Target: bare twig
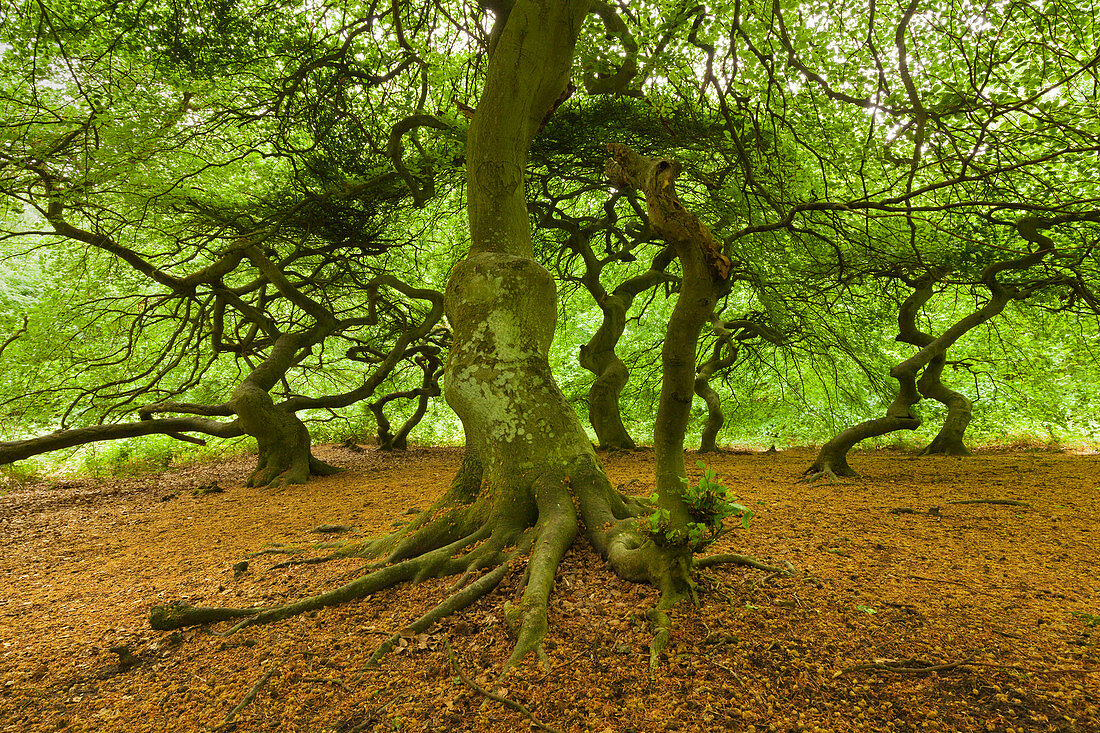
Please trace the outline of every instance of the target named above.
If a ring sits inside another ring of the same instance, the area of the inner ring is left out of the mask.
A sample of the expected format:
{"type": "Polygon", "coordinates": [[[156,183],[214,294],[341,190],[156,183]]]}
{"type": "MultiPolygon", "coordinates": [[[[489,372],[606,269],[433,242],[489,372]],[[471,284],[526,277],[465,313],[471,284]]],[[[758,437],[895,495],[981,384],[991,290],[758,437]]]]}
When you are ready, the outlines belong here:
{"type": "Polygon", "coordinates": [[[1100,674],[1100,668],[1083,668],[1063,667],[1055,668],[1029,667],[993,662],[974,661],[972,656],[955,662],[936,665],[924,666],[903,666],[903,662],[883,662],[862,664],[840,670],[832,675],[834,679],[847,673],[859,671],[884,671],[905,674],[918,674],[952,670],[958,667],[988,667],[1005,670],[1009,670],[1040,674],[1100,674]]]}
{"type": "Polygon", "coordinates": [[[463,682],[476,692],[490,699],[501,703],[519,712],[528,718],[534,726],[549,733],[561,733],[557,729],[539,722],[527,708],[518,702],[490,692],[467,676],[459,666],[456,657],[448,639],[444,637],[444,643],[452,667],[463,682]]]}
{"type": "Polygon", "coordinates": [[[237,714],[252,702],[260,690],[272,677],[279,668],[281,663],[273,666],[254,684],[241,700],[241,702],[228,713],[223,721],[216,729],[227,725],[233,721],[237,714]]]}
{"type": "Polygon", "coordinates": [[[339,686],[349,693],[353,693],[351,687],[341,680],[322,677],[303,677],[301,682],[306,682],[322,684],[329,684],[339,686]]]}
{"type": "Polygon", "coordinates": [[[1053,668],[1029,667],[991,662],[978,662],[972,661],[966,663],[966,666],[976,666],[991,667],[999,669],[1041,674],[1100,674],[1100,667],[1092,668],[1076,667],[1061,667],[1053,668]]]}
{"type": "Polygon", "coordinates": [[[936,665],[920,666],[902,666],[903,663],[877,662],[858,665],[840,670],[833,674],[834,679],[847,673],[859,671],[867,671],[871,670],[892,672],[902,674],[922,674],[934,672],[947,671],[969,664],[973,658],[973,654],[965,659],[954,662],[936,665]]]}
{"type": "Polygon", "coordinates": [[[970,500],[957,500],[948,502],[948,504],[957,505],[985,504],[992,505],[1021,506],[1024,507],[1030,507],[1030,503],[1022,501],[1007,499],[972,499],[970,500]]]}
{"type": "Polygon", "coordinates": [[[732,564],[752,567],[769,572],[784,575],[793,576],[796,571],[793,565],[788,562],[784,561],[784,567],[771,566],[761,562],[749,556],[736,554],[717,554],[694,560],[694,568],[705,568],[723,564],[732,564]]]}

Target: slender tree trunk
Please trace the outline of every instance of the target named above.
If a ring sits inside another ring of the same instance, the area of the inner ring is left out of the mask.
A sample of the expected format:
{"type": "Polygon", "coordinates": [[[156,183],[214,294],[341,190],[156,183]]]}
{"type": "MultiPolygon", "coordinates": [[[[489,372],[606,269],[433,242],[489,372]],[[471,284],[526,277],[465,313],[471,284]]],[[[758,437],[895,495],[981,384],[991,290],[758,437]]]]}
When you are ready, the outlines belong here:
{"type": "Polygon", "coordinates": [[[966,396],[947,387],[940,379],[946,363],[945,354],[933,360],[925,370],[918,382],[918,388],[923,396],[941,402],[948,410],[941,429],[929,445],[922,451],[921,455],[939,454],[960,456],[971,455],[964,442],[965,432],[972,418],[973,403],[966,396]]]}
{"type": "Polygon", "coordinates": [[[407,439],[412,429],[416,427],[426,414],[430,398],[441,395],[439,380],[441,376],[436,367],[441,363],[437,360],[433,359],[431,364],[432,372],[426,372],[422,386],[416,390],[417,394],[417,404],[414,411],[393,436],[393,447],[398,450],[406,450],[408,445],[407,439]]]}
{"type": "Polygon", "coordinates": [[[698,368],[694,384],[695,394],[702,398],[707,408],[707,417],[702,433],[699,453],[718,452],[716,438],[725,421],[719,394],[710,386],[710,380],[717,371],[732,365],[735,356],[727,353],[730,333],[720,334],[709,358],[698,368]]]}
{"type": "Polygon", "coordinates": [[[600,447],[612,449],[634,449],[635,443],[622,423],[620,397],[629,377],[628,369],[615,350],[625,330],[627,316],[636,296],[672,278],[664,271],[675,255],[671,247],[666,247],[654,257],[648,270],[621,283],[611,293],[607,293],[600,282],[600,274],[606,262],[597,261],[587,240],[575,247],[585,261],[586,273],[580,280],[599,305],[603,316],[601,324],[587,345],[581,347],[579,357],[581,366],[595,374],[596,379],[588,393],[589,417],[600,447]]]}
{"type": "MultiPolygon", "coordinates": [[[[703,325],[711,314],[720,284],[728,278],[730,263],[707,228],[678,201],[674,184],[680,166],[672,161],[644,157],[621,145],[609,145],[611,160],[608,164],[609,177],[615,185],[633,187],[645,194],[648,219],[653,228],[674,247],[682,268],[681,289],[669,321],[662,349],[662,385],[654,430],[655,480],[658,510],[668,513],[668,529],[685,533],[692,518],[684,496],[686,473],[684,462],[684,444],[695,384],[695,361],[698,338],[703,325]]],[[[690,592],[693,548],[688,544],[660,547],[651,541],[650,577],[662,594],[651,616],[655,634],[651,647],[650,664],[655,665],[659,652],[667,644],[671,620],[667,612],[690,592]]]]}
{"type": "MultiPolygon", "coordinates": [[[[890,373],[899,383],[899,391],[884,417],[870,420],[843,431],[823,446],[813,464],[805,473],[815,475],[858,476],[847,463],[847,454],[854,445],[865,439],[904,429],[909,430],[919,427],[921,419],[910,409],[922,398],[917,383],[917,375],[935,360],[945,358],[946,351],[961,337],[975,327],[999,314],[1017,293],[1012,287],[1000,284],[996,279],[997,274],[1006,269],[1023,269],[1040,260],[1047,253],[1039,251],[1018,259],[991,265],[983,274],[983,280],[990,291],[990,299],[982,306],[964,317],[922,347],[917,353],[891,369],[890,373]]],[[[932,295],[932,279],[921,281],[899,310],[899,331],[910,336],[916,313],[932,295]]]]}
{"type": "Polygon", "coordinates": [[[382,451],[407,450],[407,438],[412,429],[421,421],[426,412],[430,398],[441,395],[439,380],[442,362],[437,346],[426,347],[415,360],[423,372],[422,384],[416,389],[392,393],[370,404],[370,409],[375,417],[377,425],[377,448],[382,451]],[[409,399],[416,397],[417,401],[414,411],[394,434],[391,430],[391,424],[384,414],[384,408],[391,401],[402,398],[409,399]]]}
{"type": "Polygon", "coordinates": [[[384,410],[385,405],[390,401],[397,398],[398,395],[389,395],[370,404],[369,408],[374,416],[376,421],[376,440],[378,450],[385,451],[394,451],[393,436],[391,429],[391,424],[385,415],[384,410]]]}
{"type": "Polygon", "coordinates": [[[588,393],[589,420],[596,434],[599,447],[609,449],[634,449],[636,445],[623,424],[619,400],[621,393],[629,378],[629,371],[614,350],[625,328],[626,316],[630,303],[619,296],[612,294],[605,297],[600,305],[603,316],[602,323],[587,345],[581,347],[579,357],[581,366],[597,376],[588,393]]]}
{"type": "MultiPolygon", "coordinates": [[[[962,440],[972,415],[972,402],[965,396],[946,387],[942,381],[942,373],[946,364],[946,348],[942,353],[933,357],[924,370],[917,384],[917,388],[923,397],[937,400],[947,408],[947,415],[941,429],[930,445],[923,450],[921,455],[935,454],[970,455],[962,440]]],[[[899,312],[899,334],[897,339],[922,349],[933,343],[936,339],[931,334],[921,331],[917,325],[918,313],[932,295],[934,280],[930,276],[913,283],[914,292],[903,304],[899,312]]]]}

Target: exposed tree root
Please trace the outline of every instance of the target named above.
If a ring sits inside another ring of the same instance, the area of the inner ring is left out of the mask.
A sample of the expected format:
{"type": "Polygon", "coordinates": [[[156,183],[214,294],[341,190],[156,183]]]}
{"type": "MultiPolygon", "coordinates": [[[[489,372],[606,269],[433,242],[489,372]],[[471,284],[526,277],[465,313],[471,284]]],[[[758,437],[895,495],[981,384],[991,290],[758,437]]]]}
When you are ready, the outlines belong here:
{"type": "Polygon", "coordinates": [[[511,699],[492,693],[472,680],[466,675],[458,664],[455,654],[448,640],[445,640],[445,645],[451,665],[455,672],[466,685],[476,692],[490,699],[508,706],[526,716],[533,726],[549,733],[560,733],[557,729],[542,723],[536,719],[533,715],[525,706],[511,699]]]}
{"type": "Polygon", "coordinates": [[[516,643],[512,653],[504,666],[505,673],[531,651],[536,651],[545,663],[545,655],[541,643],[548,629],[547,611],[549,595],[553,587],[557,568],[563,555],[572,544],[578,533],[577,513],[568,490],[569,479],[564,476],[549,476],[536,483],[534,490],[540,518],[536,531],[537,535],[528,565],[525,589],[518,605],[507,604],[505,611],[509,623],[516,635],[516,643]]]}
{"type": "MultiPolygon", "coordinates": [[[[798,483],[814,483],[820,481],[824,484],[837,484],[842,482],[841,477],[831,468],[819,468],[815,465],[806,471],[802,477],[797,480],[798,483]]],[[[858,478],[858,474],[849,469],[850,472],[842,473],[843,477],[854,478],[858,478]]]]}
{"type": "Polygon", "coordinates": [[[522,477],[527,486],[511,486],[503,493],[486,484],[474,498],[457,502],[453,492],[391,536],[348,546],[322,558],[292,558],[275,566],[325,562],[338,557],[385,556],[339,587],[283,605],[247,608],[196,608],[182,604],[153,608],[150,623],[158,630],[229,620],[236,621],[226,635],[250,626],[274,622],[308,611],[358,599],[400,583],[450,576],[456,579],[440,604],[384,640],[367,662],[367,668],[376,664],[406,636],[422,633],[441,620],[464,609],[492,592],[516,565],[523,567],[514,603],[505,603],[505,615],[515,635],[515,646],[501,672],[505,675],[533,651],[546,664],[542,643],[548,631],[548,604],[561,558],[582,532],[615,573],[627,580],[651,584],[661,592],[660,599],[649,615],[652,626],[651,663],[655,669],[668,641],[671,622],[670,610],[684,598],[695,596],[693,569],[728,563],[745,565],[780,574],[791,572],[792,568],[774,567],[741,555],[720,555],[694,561],[684,549],[659,547],[638,529],[636,518],[652,508],[613,489],[591,454],[587,454],[560,468],[545,468],[522,477]]]}
{"type": "Polygon", "coordinates": [[[307,565],[320,564],[346,556],[336,552],[325,556],[308,558],[294,558],[282,561],[271,566],[271,570],[301,565],[307,565]]]}
{"type": "Polygon", "coordinates": [[[671,629],[671,617],[667,611],[679,602],[681,598],[678,594],[671,592],[667,593],[663,592],[660,599],[655,607],[647,612],[647,618],[650,623],[650,629],[653,635],[649,647],[650,652],[649,663],[651,677],[654,675],[659,664],[661,654],[667,647],[671,629]]]}
{"type": "Polygon", "coordinates": [[[250,608],[194,607],[184,603],[175,603],[165,606],[155,606],[150,613],[150,624],[153,629],[160,630],[172,630],[185,627],[231,620],[254,615],[263,609],[258,607],[250,608]]]}
{"type": "Polygon", "coordinates": [[[455,593],[431,610],[407,626],[403,632],[393,635],[383,642],[366,663],[364,670],[374,667],[397,644],[402,636],[413,635],[424,632],[438,621],[466,608],[495,589],[508,572],[513,559],[530,548],[530,542],[522,541],[505,562],[455,593]]]}
{"type": "Polygon", "coordinates": [[[296,555],[306,552],[306,548],[294,547],[278,547],[274,548],[267,548],[257,551],[249,553],[244,558],[249,559],[256,557],[266,555],[296,555]]]}

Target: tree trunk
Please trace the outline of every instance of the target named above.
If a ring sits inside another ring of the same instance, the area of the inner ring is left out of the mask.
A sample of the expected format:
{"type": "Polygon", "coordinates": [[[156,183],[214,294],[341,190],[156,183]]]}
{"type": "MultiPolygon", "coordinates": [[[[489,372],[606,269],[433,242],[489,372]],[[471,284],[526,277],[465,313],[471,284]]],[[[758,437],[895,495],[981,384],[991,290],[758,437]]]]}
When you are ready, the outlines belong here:
{"type": "Polygon", "coordinates": [[[473,504],[490,534],[489,545],[503,549],[525,534],[533,545],[522,599],[508,614],[518,638],[507,668],[540,645],[547,628],[547,602],[559,561],[578,534],[582,522],[592,545],[632,580],[647,580],[645,569],[620,559],[640,543],[620,540],[634,516],[598,465],[588,435],[553,379],[547,356],[556,327],[556,288],[552,276],[533,259],[523,177],[529,143],[568,81],[574,44],[587,9],[585,1],[544,2],[517,0],[508,13],[499,15],[484,90],[470,126],[467,149],[468,204],[472,251],[452,272],[445,295],[445,310],[454,335],[445,370],[444,396],[463,422],[468,448],[483,468],[481,491],[473,504]]]}
{"type": "MultiPolygon", "coordinates": [[[[720,284],[728,278],[731,264],[707,228],[678,201],[674,183],[680,169],[677,163],[663,159],[648,159],[621,145],[609,145],[611,156],[607,171],[614,185],[634,187],[645,194],[648,223],[674,248],[682,269],[681,288],[662,344],[662,388],[654,427],[655,481],[658,511],[667,513],[666,539],[680,533],[681,540],[688,539],[688,525],[694,521],[684,495],[685,482],[684,444],[695,384],[695,358],[700,331],[713,310],[720,284]]],[[[651,581],[662,593],[650,617],[655,634],[650,646],[650,666],[655,668],[659,653],[668,643],[671,619],[667,612],[693,590],[692,569],[694,547],[688,542],[660,545],[655,537],[642,547],[652,553],[649,563],[651,581]]]]}
{"type": "MultiPolygon", "coordinates": [[[[668,608],[688,589],[692,557],[681,548],[660,547],[639,529],[637,518],[650,508],[617,493],[600,467],[584,428],[553,380],[547,356],[557,319],[555,281],[533,258],[522,179],[528,146],[544,117],[567,83],[575,41],[587,7],[584,0],[517,0],[498,11],[484,91],[470,126],[467,153],[471,253],[453,269],[443,301],[454,336],[445,369],[444,396],[463,422],[467,447],[463,467],[445,496],[399,532],[361,549],[363,555],[389,552],[377,569],[333,590],[289,604],[248,611],[240,626],[269,622],[372,593],[400,582],[442,575],[459,575],[454,594],[405,628],[415,634],[484,596],[501,582],[513,562],[527,561],[515,605],[505,604],[505,615],[516,635],[515,649],[505,665],[506,671],[532,650],[539,651],[548,627],[547,606],[560,559],[581,532],[621,578],[654,584],[662,593],[654,617],[655,645],[668,639],[668,608]]],[[[688,288],[694,297],[681,297],[664,357],[671,377],[662,394],[657,440],[660,505],[672,509],[678,522],[686,517],[682,494],[683,436],[692,393],[694,350],[693,337],[712,306],[707,292],[688,288]]],[[[186,623],[195,610],[171,607],[161,627],[186,623]]],[[[698,274],[701,256],[686,252],[684,273],[698,274]]],[[[367,664],[375,662],[401,639],[397,634],[383,644],[367,664]]]]}
{"type": "MultiPolygon", "coordinates": [[[[928,362],[913,357],[892,368],[889,374],[899,382],[899,390],[884,417],[868,420],[844,430],[822,446],[813,464],[806,470],[805,474],[815,476],[836,476],[857,477],[858,475],[848,464],[847,455],[854,446],[863,440],[901,430],[912,430],[920,427],[921,419],[911,409],[921,398],[916,381],[917,372],[928,362]]],[[[926,279],[919,284],[900,306],[898,318],[899,328],[898,340],[918,339],[920,334],[914,336],[916,315],[932,294],[932,279],[926,279]]],[[[935,339],[917,345],[922,348],[917,356],[923,356],[935,339]]],[[[930,351],[927,359],[935,358],[930,351]]]]}
{"type": "Polygon", "coordinates": [[[234,392],[232,403],[237,413],[239,423],[244,431],[256,439],[258,447],[258,460],[256,469],[246,481],[249,486],[274,486],[305,483],[311,473],[312,456],[310,450],[311,441],[308,429],[295,414],[281,409],[274,405],[269,394],[245,380],[234,392]]]}
{"type": "Polygon", "coordinates": [[[735,354],[726,353],[729,347],[730,335],[728,331],[719,335],[709,359],[698,368],[694,384],[695,394],[702,398],[707,408],[707,418],[702,432],[699,453],[718,452],[716,441],[717,435],[724,424],[724,416],[721,406],[721,397],[710,385],[710,380],[718,370],[731,366],[735,358],[735,354]]]}
{"type": "Polygon", "coordinates": [[[279,336],[266,359],[238,385],[228,403],[238,417],[237,421],[243,432],[256,438],[258,446],[258,461],[256,470],[250,475],[247,482],[249,486],[276,486],[305,483],[310,475],[328,475],[338,470],[312,456],[309,431],[294,411],[274,404],[269,392],[297,358],[303,344],[312,343],[310,335],[301,333],[288,333],[279,336]]]}
{"type": "Polygon", "coordinates": [[[588,393],[589,419],[601,448],[614,449],[634,449],[636,445],[622,422],[619,397],[630,375],[624,363],[615,352],[615,348],[625,328],[626,316],[630,303],[624,303],[622,297],[613,294],[605,297],[600,304],[603,320],[599,328],[587,345],[581,347],[579,357],[581,366],[597,376],[588,393]]]}
{"type": "Polygon", "coordinates": [[[857,476],[846,461],[847,454],[854,445],[864,439],[904,429],[914,429],[920,425],[920,418],[910,410],[922,398],[917,383],[917,374],[937,359],[943,360],[948,349],[970,330],[994,317],[1002,311],[1010,300],[1020,294],[1015,287],[1001,284],[997,279],[997,274],[1005,270],[1021,270],[1041,261],[1051,250],[1040,250],[1019,258],[989,265],[983,273],[983,282],[990,291],[990,298],[985,304],[965,316],[947,329],[939,336],[927,341],[915,329],[916,314],[932,295],[933,278],[925,278],[914,285],[914,291],[903,303],[899,311],[899,339],[910,343],[926,341],[917,353],[891,369],[890,375],[899,381],[899,391],[884,417],[867,421],[842,432],[823,446],[814,462],[805,473],[816,477],[822,475],[857,476]]]}
{"type": "MultiPolygon", "coordinates": [[[[942,373],[946,364],[946,347],[943,352],[933,357],[924,370],[917,384],[918,390],[923,397],[937,400],[947,408],[947,415],[941,429],[931,444],[922,451],[921,455],[935,454],[970,455],[962,440],[972,415],[972,402],[963,395],[948,388],[942,382],[942,373]]],[[[935,337],[919,329],[917,325],[918,312],[932,295],[934,279],[927,276],[913,284],[914,292],[899,309],[899,334],[896,339],[923,349],[935,341],[935,337]]]]}
{"type": "Polygon", "coordinates": [[[941,429],[929,445],[920,454],[929,455],[935,454],[961,456],[971,455],[963,440],[967,428],[972,418],[973,403],[966,396],[949,388],[941,382],[941,376],[946,363],[945,355],[933,360],[925,370],[918,384],[918,388],[923,396],[941,402],[948,410],[941,429]]]}
{"type": "Polygon", "coordinates": [[[636,445],[622,423],[619,397],[630,376],[625,364],[617,355],[615,349],[625,330],[627,314],[639,294],[671,279],[664,271],[675,255],[672,247],[665,247],[654,257],[648,270],[623,282],[608,294],[600,282],[600,274],[606,261],[601,262],[596,259],[586,238],[574,246],[585,262],[586,273],[579,279],[599,305],[603,316],[601,324],[587,345],[581,347],[579,357],[581,366],[595,374],[597,378],[588,392],[590,422],[597,436],[599,447],[613,449],[633,449],[636,445]]]}

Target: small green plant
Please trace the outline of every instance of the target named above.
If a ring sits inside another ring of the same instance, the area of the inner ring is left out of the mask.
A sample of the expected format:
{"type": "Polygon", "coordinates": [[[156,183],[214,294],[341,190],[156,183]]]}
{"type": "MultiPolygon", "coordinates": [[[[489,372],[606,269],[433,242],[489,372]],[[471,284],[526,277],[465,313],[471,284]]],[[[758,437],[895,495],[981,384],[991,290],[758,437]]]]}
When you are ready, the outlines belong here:
{"type": "Polygon", "coordinates": [[[1072,616],[1079,618],[1086,626],[1093,627],[1100,627],[1100,615],[1096,615],[1083,612],[1070,612],[1072,616]]]}
{"type": "Polygon", "coordinates": [[[25,488],[27,484],[41,480],[40,473],[41,466],[33,461],[23,461],[17,464],[10,464],[0,468],[0,496],[15,488],[25,488]]]}
{"type": "Polygon", "coordinates": [[[861,604],[856,606],[856,609],[866,614],[873,615],[877,613],[877,611],[875,608],[865,605],[861,604]]]}
{"type": "MultiPolygon", "coordinates": [[[[728,517],[738,517],[743,527],[747,529],[753,515],[753,511],[737,502],[737,498],[731,495],[728,488],[716,481],[716,472],[707,468],[701,460],[696,465],[703,470],[702,478],[694,485],[684,478],[683,498],[688,507],[690,519],[685,528],[672,528],[669,510],[655,507],[651,514],[639,520],[641,527],[656,544],[668,547],[689,546],[693,552],[700,552],[728,531],[723,521],[728,517]]],[[[649,499],[656,506],[658,496],[655,492],[649,499]]]]}

